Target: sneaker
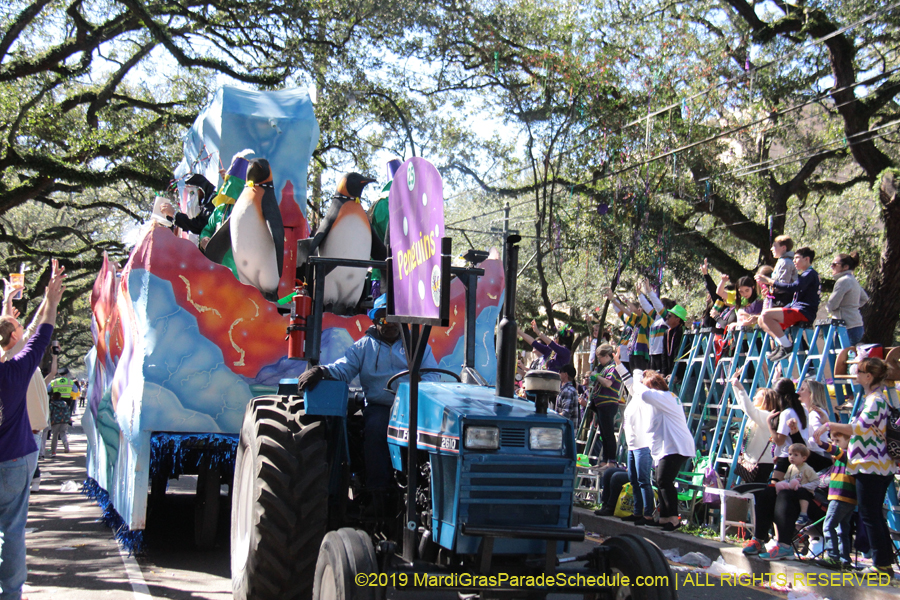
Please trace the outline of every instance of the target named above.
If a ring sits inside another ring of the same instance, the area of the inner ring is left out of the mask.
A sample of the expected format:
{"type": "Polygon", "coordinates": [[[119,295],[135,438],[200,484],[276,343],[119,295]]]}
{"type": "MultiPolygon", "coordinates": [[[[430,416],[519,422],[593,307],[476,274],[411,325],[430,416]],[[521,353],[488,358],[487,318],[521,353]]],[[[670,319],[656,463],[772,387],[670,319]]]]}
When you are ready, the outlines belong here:
{"type": "Polygon", "coordinates": [[[597,510],[596,511],[595,509],[594,514],[598,516],[611,516],[614,514],[614,510],[607,508],[602,508],[597,510]]]}
{"type": "Polygon", "coordinates": [[[811,520],[807,514],[802,514],[796,520],[795,524],[799,529],[811,523],[811,520]]]}
{"type": "Polygon", "coordinates": [[[30,490],[31,492],[35,492],[39,491],[40,487],[41,478],[39,477],[35,477],[32,481],[30,490]]]}
{"type": "Polygon", "coordinates": [[[759,558],[769,561],[782,560],[793,557],[794,555],[793,549],[789,546],[783,546],[779,544],[776,548],[766,553],[759,554],[759,558]]]}
{"type": "Polygon", "coordinates": [[[862,574],[885,574],[890,575],[892,578],[894,575],[893,567],[891,565],[885,566],[879,566],[871,565],[862,570],[862,574]]]}
{"type": "Polygon", "coordinates": [[[859,571],[860,569],[849,560],[840,559],[840,567],[842,571],[859,571]]]}
{"type": "Polygon", "coordinates": [[[843,566],[842,561],[836,558],[828,557],[828,558],[816,560],[813,562],[818,566],[832,570],[846,570],[843,566]]]}
{"type": "Polygon", "coordinates": [[[784,347],[779,345],[777,349],[766,356],[771,361],[779,361],[789,357],[793,349],[793,345],[788,347],[784,347]]]}
{"type": "Polygon", "coordinates": [[[759,555],[763,548],[761,542],[755,538],[753,538],[745,544],[742,551],[744,555],[759,555]]]}

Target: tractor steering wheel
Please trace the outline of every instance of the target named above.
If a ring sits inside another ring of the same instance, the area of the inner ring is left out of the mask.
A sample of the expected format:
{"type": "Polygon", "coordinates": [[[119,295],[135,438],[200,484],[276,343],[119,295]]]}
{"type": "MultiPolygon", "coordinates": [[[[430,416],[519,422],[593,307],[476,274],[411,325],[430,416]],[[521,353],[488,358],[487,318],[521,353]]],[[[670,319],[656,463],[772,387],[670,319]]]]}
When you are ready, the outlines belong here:
{"type": "MultiPolygon", "coordinates": [[[[392,384],[400,378],[409,374],[409,370],[404,370],[394,375],[387,381],[384,390],[396,395],[396,390],[392,388],[392,384]]],[[[460,376],[456,373],[445,369],[437,368],[420,368],[420,373],[436,372],[454,377],[458,382],[462,382],[460,376]]]]}

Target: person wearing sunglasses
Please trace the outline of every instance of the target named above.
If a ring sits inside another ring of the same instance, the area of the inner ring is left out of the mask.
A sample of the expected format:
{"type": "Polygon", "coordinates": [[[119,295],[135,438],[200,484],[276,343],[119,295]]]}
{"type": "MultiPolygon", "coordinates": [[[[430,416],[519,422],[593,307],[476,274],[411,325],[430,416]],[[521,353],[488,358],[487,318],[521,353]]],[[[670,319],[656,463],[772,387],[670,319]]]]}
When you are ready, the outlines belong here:
{"type": "Polygon", "coordinates": [[[873,563],[865,572],[893,574],[893,547],[887,522],[882,508],[888,489],[899,469],[887,450],[886,429],[890,413],[888,401],[883,385],[888,372],[887,364],[882,360],[871,356],[859,362],[856,381],[863,387],[865,395],[864,405],[855,418],[848,424],[832,422],[825,423],[813,435],[818,440],[827,431],[850,437],[846,472],[856,477],[856,489],[859,515],[864,524],[874,552],[873,563]]]}
{"type": "MultiPolygon", "coordinates": [[[[387,432],[391,409],[394,401],[394,393],[385,389],[390,378],[408,367],[399,324],[386,321],[387,294],[383,294],[377,298],[368,314],[373,323],[362,338],[351,345],[340,359],[328,365],[311,367],[299,377],[299,390],[312,389],[324,378],[341,380],[349,383],[358,376],[367,403],[363,410],[364,426],[364,450],[366,458],[366,487],[376,497],[389,489],[393,476],[387,441],[387,432]]],[[[430,346],[427,345],[421,368],[438,368],[430,346]]],[[[438,381],[439,375],[435,373],[426,373],[422,375],[422,381],[438,381]]]]}
{"type": "Polygon", "coordinates": [[[856,279],[853,272],[860,262],[859,255],[856,251],[849,254],[837,254],[830,265],[832,274],[835,278],[834,288],[826,304],[829,313],[836,319],[844,319],[850,344],[855,345],[862,339],[864,330],[860,308],[868,302],[869,296],[856,279]]]}

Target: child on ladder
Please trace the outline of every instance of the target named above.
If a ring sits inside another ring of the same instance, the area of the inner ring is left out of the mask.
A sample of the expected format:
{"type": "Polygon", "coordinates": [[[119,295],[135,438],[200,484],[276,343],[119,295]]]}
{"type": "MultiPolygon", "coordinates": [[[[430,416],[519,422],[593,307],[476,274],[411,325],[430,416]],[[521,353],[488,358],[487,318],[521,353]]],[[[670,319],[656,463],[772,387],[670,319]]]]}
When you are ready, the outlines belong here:
{"type": "Polygon", "coordinates": [[[795,265],[800,274],[797,282],[790,284],[781,283],[763,275],[757,275],[756,280],[761,284],[772,285],[777,292],[793,292],[793,300],[784,308],[772,308],[763,312],[758,322],[761,328],[777,341],[778,347],[766,356],[771,361],[782,360],[790,355],[793,350],[793,343],[784,330],[799,323],[810,323],[814,321],[820,301],[820,281],[818,273],[811,266],[816,253],[806,246],[797,250],[793,259],[795,265]]]}

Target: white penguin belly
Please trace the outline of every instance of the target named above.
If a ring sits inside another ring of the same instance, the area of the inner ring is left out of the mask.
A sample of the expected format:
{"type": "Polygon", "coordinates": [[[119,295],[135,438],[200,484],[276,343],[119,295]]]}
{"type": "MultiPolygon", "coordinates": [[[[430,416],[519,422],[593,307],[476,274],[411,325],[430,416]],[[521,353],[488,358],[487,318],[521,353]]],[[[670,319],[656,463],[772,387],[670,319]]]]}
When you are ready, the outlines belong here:
{"type": "MultiPolygon", "coordinates": [[[[320,246],[319,255],[325,257],[335,257],[362,260],[369,260],[371,251],[371,229],[364,212],[360,211],[339,217],[320,246]]],[[[360,298],[365,281],[366,270],[357,268],[337,267],[326,277],[324,288],[324,303],[347,308],[355,306],[360,298]]]]}
{"type": "Polygon", "coordinates": [[[231,216],[231,234],[233,257],[241,283],[252,285],[263,292],[273,292],[277,290],[280,274],[278,273],[275,246],[270,228],[263,218],[261,210],[256,203],[247,203],[237,202],[231,216]]]}

